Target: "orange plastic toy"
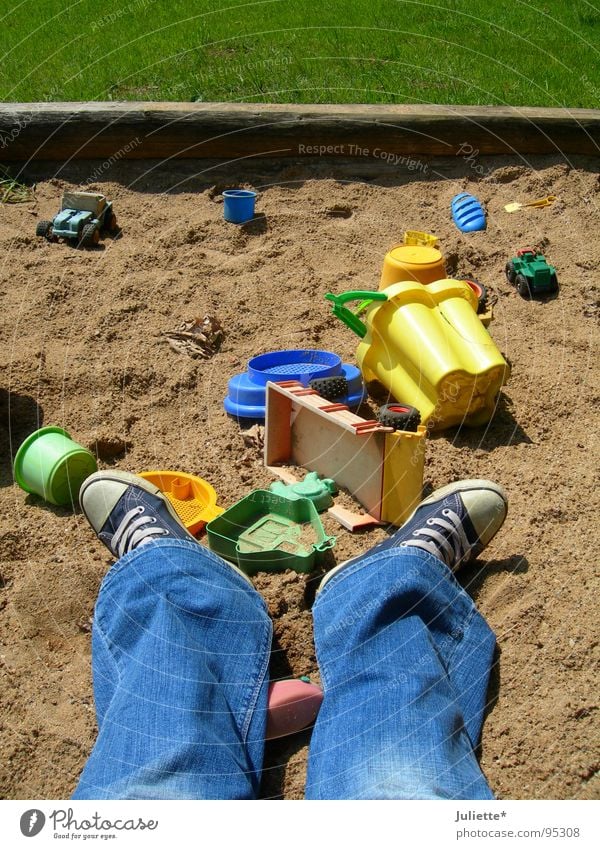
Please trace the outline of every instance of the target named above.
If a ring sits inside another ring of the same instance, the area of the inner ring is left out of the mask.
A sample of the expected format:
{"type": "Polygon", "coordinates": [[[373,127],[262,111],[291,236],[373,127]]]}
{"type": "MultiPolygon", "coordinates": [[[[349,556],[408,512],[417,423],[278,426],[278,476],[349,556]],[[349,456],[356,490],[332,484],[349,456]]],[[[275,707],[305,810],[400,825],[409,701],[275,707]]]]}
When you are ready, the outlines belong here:
{"type": "Polygon", "coordinates": [[[216,505],[217,497],[216,491],[210,484],[202,478],[182,472],[172,471],[147,471],[138,474],[159,488],[169,500],[188,531],[192,534],[196,534],[210,521],[222,513],[224,509],[216,505]]]}

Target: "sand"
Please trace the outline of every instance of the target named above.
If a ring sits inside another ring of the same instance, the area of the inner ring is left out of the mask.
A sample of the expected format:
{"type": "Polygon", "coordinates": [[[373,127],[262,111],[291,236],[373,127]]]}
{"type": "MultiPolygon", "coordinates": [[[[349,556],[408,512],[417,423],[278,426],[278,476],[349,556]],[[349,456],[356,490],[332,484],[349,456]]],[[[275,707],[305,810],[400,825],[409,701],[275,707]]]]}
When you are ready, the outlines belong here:
{"type": "MultiPolygon", "coordinates": [[[[6,798],[68,797],[94,741],[96,732],[90,670],[90,619],[99,584],[111,560],[78,511],[50,506],[12,484],[11,459],[23,438],[42,423],[62,426],[99,456],[100,468],[185,470],[211,481],[224,507],[271,481],[257,448],[245,444],[238,426],[222,409],[228,379],[256,353],[291,347],[322,347],[353,361],[356,338],[329,313],[325,292],[376,288],[384,254],[408,228],[431,230],[439,236],[452,273],[476,275],[497,298],[491,333],[514,369],[495,416],[487,427],[447,431],[428,440],[424,482],[431,488],[468,476],[497,479],[510,493],[510,511],[503,529],[479,560],[459,576],[497,634],[499,647],[481,748],[481,763],[495,793],[502,798],[598,798],[598,548],[597,449],[594,421],[599,399],[596,342],[600,309],[598,275],[599,179],[593,159],[513,158],[434,160],[401,167],[372,159],[244,162],[227,166],[208,162],[121,163],[99,170],[102,163],[40,164],[26,171],[37,183],[35,204],[0,206],[1,441],[0,492],[0,728],[2,735],[0,794],[6,798]],[[35,223],[57,212],[62,191],[84,185],[113,199],[123,234],[91,251],[36,239],[35,223]],[[504,266],[517,247],[537,245],[557,268],[561,290],[556,300],[525,302],[505,280],[504,266]],[[226,334],[220,351],[205,361],[174,352],[160,333],[207,312],[218,317],[226,334]],[[259,187],[261,219],[241,228],[223,222],[220,192],[232,184],[259,187]],[[449,199],[460,190],[474,191],[489,209],[488,231],[461,235],[449,219],[449,199]],[[553,207],[507,215],[502,205],[551,193],[559,197],[553,207]],[[104,182],[86,182],[101,172],[104,182]]],[[[318,578],[289,573],[256,577],[275,621],[273,676],[309,674],[318,683],[309,607],[318,578]]],[[[267,746],[263,797],[302,797],[309,733],[267,746]]],[[[364,550],[386,534],[381,528],[353,536],[327,518],[326,530],[338,536],[335,561],[364,550]]]]}

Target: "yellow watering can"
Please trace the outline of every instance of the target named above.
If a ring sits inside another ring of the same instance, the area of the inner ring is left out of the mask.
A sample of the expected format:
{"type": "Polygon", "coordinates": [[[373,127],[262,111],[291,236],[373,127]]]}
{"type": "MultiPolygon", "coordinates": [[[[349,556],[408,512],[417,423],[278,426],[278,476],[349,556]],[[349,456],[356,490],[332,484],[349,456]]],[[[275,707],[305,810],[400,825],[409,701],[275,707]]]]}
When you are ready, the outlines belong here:
{"type": "Polygon", "coordinates": [[[477,295],[464,281],[446,279],[425,285],[415,281],[405,281],[388,285],[384,292],[350,291],[339,295],[327,294],[326,298],[333,302],[333,313],[345,323],[361,338],[356,355],[365,381],[378,380],[397,401],[417,407],[429,430],[440,430],[462,423],[473,426],[481,425],[491,419],[500,387],[509,377],[510,369],[477,315],[477,295]],[[344,305],[353,301],[361,301],[354,313],[344,305]]]}

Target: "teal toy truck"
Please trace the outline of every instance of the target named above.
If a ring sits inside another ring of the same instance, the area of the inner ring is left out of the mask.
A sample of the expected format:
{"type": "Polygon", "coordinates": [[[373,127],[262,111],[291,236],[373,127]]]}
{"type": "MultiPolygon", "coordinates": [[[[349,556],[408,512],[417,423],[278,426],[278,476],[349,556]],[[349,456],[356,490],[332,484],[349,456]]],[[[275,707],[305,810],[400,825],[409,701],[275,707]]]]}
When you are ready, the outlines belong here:
{"type": "Polygon", "coordinates": [[[83,192],[66,192],[62,199],[61,209],[51,221],[45,220],[39,221],[36,227],[36,235],[43,237],[50,241],[57,241],[60,237],[80,246],[92,246],[98,244],[101,230],[108,232],[114,232],[117,228],[117,223],[112,204],[102,194],[83,192]]]}
{"type": "Polygon", "coordinates": [[[509,282],[514,285],[521,296],[530,298],[539,295],[547,295],[554,294],[559,290],[555,268],[548,264],[544,256],[529,248],[518,250],[517,255],[506,264],[506,275],[509,282]]]}

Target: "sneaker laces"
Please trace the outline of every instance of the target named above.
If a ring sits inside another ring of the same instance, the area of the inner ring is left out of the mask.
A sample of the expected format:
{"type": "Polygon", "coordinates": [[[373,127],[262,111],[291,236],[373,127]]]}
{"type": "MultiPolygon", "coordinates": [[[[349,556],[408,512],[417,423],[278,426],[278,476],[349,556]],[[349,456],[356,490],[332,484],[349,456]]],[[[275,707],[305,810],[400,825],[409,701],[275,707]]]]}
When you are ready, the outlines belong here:
{"type": "Polygon", "coordinates": [[[141,505],[127,512],[111,539],[111,547],[116,553],[119,558],[142,543],[151,541],[153,537],[168,535],[169,531],[160,527],[155,527],[157,518],[149,516],[142,516],[145,512],[145,507],[141,505]]]}
{"type": "Polygon", "coordinates": [[[411,546],[420,548],[443,560],[445,564],[451,568],[455,568],[471,551],[473,547],[466,535],[461,517],[451,509],[445,508],[441,512],[445,519],[438,515],[426,520],[426,525],[414,531],[411,538],[402,542],[401,547],[411,546]],[[446,533],[435,530],[434,525],[442,528],[446,533]]]}

